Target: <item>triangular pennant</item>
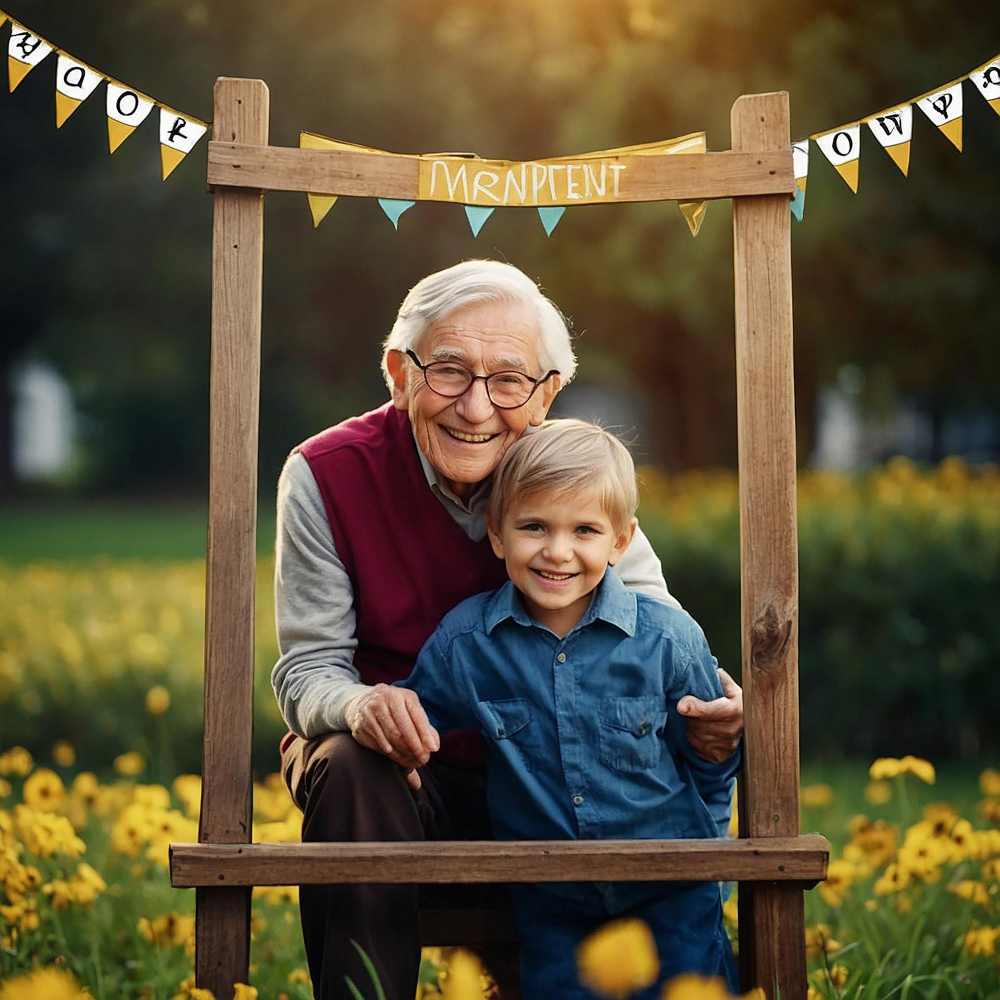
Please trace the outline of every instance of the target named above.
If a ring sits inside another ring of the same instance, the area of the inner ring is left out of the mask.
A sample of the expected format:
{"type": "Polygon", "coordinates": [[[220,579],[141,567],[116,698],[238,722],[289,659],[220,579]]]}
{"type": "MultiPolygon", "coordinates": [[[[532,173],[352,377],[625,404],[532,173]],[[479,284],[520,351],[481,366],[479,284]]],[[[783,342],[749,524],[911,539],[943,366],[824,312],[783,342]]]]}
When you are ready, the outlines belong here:
{"type": "Polygon", "coordinates": [[[42,39],[16,23],[12,21],[12,28],[8,46],[8,63],[9,91],[12,93],[32,68],[36,66],[52,51],[52,47],[42,39]]]}
{"type": "Polygon", "coordinates": [[[313,220],[314,228],[317,228],[326,215],[338,199],[338,196],[330,195],[325,195],[307,194],[310,210],[313,220]]]}
{"type": "Polygon", "coordinates": [[[8,16],[4,13],[0,11],[0,28],[7,22],[8,16]]]}
{"type": "Polygon", "coordinates": [[[962,124],[963,106],[961,81],[919,100],[918,105],[930,121],[937,126],[940,130],[958,150],[962,151],[962,124]]]}
{"type": "MultiPolygon", "coordinates": [[[[300,131],[300,148],[319,149],[362,150],[373,152],[379,152],[378,150],[304,131],[300,131]]],[[[337,195],[307,193],[307,197],[314,226],[316,229],[338,199],[337,195]]]]}
{"type": "Polygon", "coordinates": [[[908,173],[912,132],[912,105],[907,104],[896,108],[888,109],[870,117],[866,122],[871,132],[893,160],[904,175],[908,173]]]}
{"type": "Polygon", "coordinates": [[[809,149],[809,139],[792,142],[793,166],[793,171],[796,183],[796,192],[791,202],[791,210],[797,221],[802,222],[804,210],[805,195],[808,171],[809,149]]]}
{"type": "Polygon", "coordinates": [[[1000,56],[970,73],[970,80],[978,91],[996,112],[1000,115],[1000,56]]]}
{"type": "Polygon", "coordinates": [[[564,206],[543,206],[536,209],[546,233],[550,237],[566,210],[564,206]]]}
{"type": "Polygon", "coordinates": [[[107,100],[106,107],[108,119],[109,150],[113,154],[121,144],[150,113],[153,106],[152,102],[131,90],[109,82],[107,88],[107,100]]]}
{"type": "Polygon", "coordinates": [[[487,220],[494,212],[495,208],[469,205],[465,205],[464,208],[467,219],[474,237],[478,237],[480,231],[487,220]]]}
{"type": "Polygon", "coordinates": [[[56,128],[61,127],[72,113],[91,95],[101,81],[103,77],[88,67],[63,54],[59,54],[57,59],[56,78],[56,128]]]}
{"type": "Polygon", "coordinates": [[[415,204],[413,200],[390,199],[379,198],[378,203],[395,228],[398,230],[398,221],[402,214],[415,204]]]}
{"type": "Polygon", "coordinates": [[[826,133],[812,137],[825,155],[854,193],[858,188],[860,144],[860,123],[855,123],[826,133]]]}
{"type": "Polygon", "coordinates": [[[168,108],[160,106],[159,134],[161,153],[162,177],[164,181],[207,131],[207,126],[200,121],[183,116],[168,108]]]}
{"type": "Polygon", "coordinates": [[[692,236],[696,237],[700,229],[706,213],[707,207],[707,201],[699,201],[695,202],[678,202],[678,206],[687,223],[692,236]]]}

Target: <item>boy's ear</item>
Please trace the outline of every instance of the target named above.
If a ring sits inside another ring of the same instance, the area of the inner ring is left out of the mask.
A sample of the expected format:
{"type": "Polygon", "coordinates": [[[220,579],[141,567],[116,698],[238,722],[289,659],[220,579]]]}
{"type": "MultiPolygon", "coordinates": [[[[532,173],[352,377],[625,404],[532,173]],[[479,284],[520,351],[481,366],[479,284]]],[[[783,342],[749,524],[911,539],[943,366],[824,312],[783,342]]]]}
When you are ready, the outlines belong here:
{"type": "Polygon", "coordinates": [[[630,544],[634,536],[638,523],[637,518],[633,517],[625,530],[616,538],[614,546],[608,560],[609,565],[615,565],[624,553],[630,544]]]}
{"type": "Polygon", "coordinates": [[[504,559],[503,545],[498,526],[493,523],[493,519],[487,516],[487,532],[493,551],[498,558],[504,559]]]}

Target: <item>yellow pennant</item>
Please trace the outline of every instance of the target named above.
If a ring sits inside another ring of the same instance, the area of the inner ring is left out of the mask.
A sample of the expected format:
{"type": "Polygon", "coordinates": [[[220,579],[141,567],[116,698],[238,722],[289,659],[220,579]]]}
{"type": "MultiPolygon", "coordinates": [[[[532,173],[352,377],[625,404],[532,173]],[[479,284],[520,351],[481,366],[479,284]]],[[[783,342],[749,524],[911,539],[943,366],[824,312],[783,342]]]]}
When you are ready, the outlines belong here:
{"type": "Polygon", "coordinates": [[[811,136],[827,158],[854,193],[857,193],[859,176],[860,134],[860,123],[849,124],[823,134],[811,136]]]}
{"type": "Polygon", "coordinates": [[[110,152],[114,153],[121,144],[150,113],[154,103],[137,92],[109,81],[107,88],[107,107],[109,146],[110,152]]]}
{"type": "Polygon", "coordinates": [[[162,175],[164,181],[207,131],[207,124],[198,120],[180,114],[169,108],[161,106],[159,129],[162,175]]]}
{"type": "Polygon", "coordinates": [[[987,101],[996,112],[1000,115],[1000,55],[970,74],[970,81],[975,88],[987,101]]]}
{"type": "Polygon", "coordinates": [[[962,128],[963,106],[961,81],[920,99],[916,102],[926,116],[952,143],[960,152],[962,148],[962,128]]]}
{"type": "Polygon", "coordinates": [[[85,65],[60,52],[57,61],[55,102],[56,100],[56,127],[60,128],[70,116],[93,92],[102,80],[102,76],[85,65]]]}
{"type": "Polygon", "coordinates": [[[13,92],[31,70],[43,60],[52,50],[52,46],[12,20],[12,28],[8,48],[8,65],[9,91],[13,92]]]}
{"type": "MultiPolygon", "coordinates": [[[[300,131],[300,148],[317,149],[338,149],[344,151],[361,151],[373,153],[383,153],[384,151],[361,145],[333,139],[309,132],[300,131]]],[[[334,195],[308,193],[307,197],[315,229],[318,227],[339,197],[334,195]]]]}
{"type": "Polygon", "coordinates": [[[866,120],[872,133],[905,177],[908,173],[912,132],[912,105],[908,104],[882,111],[866,120]]]}

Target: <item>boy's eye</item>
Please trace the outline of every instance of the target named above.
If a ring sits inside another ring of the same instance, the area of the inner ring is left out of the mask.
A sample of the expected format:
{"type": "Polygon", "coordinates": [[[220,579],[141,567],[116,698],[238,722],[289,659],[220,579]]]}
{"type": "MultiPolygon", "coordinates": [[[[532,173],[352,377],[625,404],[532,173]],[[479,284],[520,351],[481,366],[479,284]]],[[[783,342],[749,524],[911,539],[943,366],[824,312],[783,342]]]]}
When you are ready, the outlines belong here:
{"type": "Polygon", "coordinates": [[[532,522],[519,526],[520,530],[525,531],[534,532],[541,531],[543,527],[540,523],[532,522]]]}
{"type": "Polygon", "coordinates": [[[594,534],[598,533],[597,529],[590,525],[579,525],[576,529],[578,533],[585,534],[594,534]]]}

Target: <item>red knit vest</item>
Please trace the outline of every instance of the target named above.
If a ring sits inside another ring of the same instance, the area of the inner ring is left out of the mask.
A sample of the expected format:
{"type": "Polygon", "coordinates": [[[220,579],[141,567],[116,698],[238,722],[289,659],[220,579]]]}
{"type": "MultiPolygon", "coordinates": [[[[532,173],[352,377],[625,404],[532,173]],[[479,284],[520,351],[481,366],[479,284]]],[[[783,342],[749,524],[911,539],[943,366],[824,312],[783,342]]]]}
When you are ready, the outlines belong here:
{"type": "MultiPolygon", "coordinates": [[[[353,660],[365,684],[388,683],[408,677],[418,653],[443,616],[458,603],[474,594],[500,586],[506,579],[504,565],[493,553],[488,539],[472,542],[428,486],[406,413],[389,404],[326,429],[298,446],[310,467],[323,499],[337,553],[344,564],[354,589],[357,647],[353,660]]],[[[442,740],[441,759],[470,766],[483,766],[486,757],[479,734],[469,731],[449,735],[442,740]]]]}

